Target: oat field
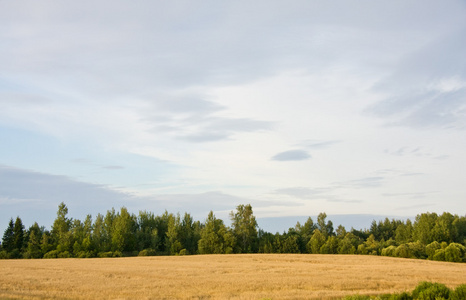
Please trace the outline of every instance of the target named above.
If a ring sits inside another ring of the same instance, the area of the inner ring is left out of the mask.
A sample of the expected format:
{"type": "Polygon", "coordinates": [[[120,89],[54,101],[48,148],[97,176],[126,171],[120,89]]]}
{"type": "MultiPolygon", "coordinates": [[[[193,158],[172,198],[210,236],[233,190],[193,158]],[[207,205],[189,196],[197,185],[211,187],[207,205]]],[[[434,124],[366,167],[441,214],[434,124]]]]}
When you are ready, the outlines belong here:
{"type": "Polygon", "coordinates": [[[338,299],[346,295],[357,294],[378,294],[410,291],[421,281],[434,281],[453,287],[466,282],[466,264],[440,262],[372,256],[330,255],[254,254],[250,255],[210,255],[157,257],[107,258],[82,259],[0,260],[0,299],[338,299]]]}

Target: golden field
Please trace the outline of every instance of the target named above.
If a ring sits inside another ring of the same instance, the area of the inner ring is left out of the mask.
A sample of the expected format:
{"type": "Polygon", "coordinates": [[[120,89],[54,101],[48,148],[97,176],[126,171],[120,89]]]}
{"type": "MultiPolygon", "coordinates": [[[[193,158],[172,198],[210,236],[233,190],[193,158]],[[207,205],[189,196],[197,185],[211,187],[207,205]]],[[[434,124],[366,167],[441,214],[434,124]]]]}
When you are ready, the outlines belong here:
{"type": "Polygon", "coordinates": [[[338,299],[346,295],[359,294],[378,294],[410,291],[421,281],[431,281],[443,283],[450,287],[466,283],[466,264],[372,256],[334,255],[250,254],[252,255],[210,255],[154,257],[72,259],[10,260],[0,260],[0,299],[264,299],[338,299]]]}

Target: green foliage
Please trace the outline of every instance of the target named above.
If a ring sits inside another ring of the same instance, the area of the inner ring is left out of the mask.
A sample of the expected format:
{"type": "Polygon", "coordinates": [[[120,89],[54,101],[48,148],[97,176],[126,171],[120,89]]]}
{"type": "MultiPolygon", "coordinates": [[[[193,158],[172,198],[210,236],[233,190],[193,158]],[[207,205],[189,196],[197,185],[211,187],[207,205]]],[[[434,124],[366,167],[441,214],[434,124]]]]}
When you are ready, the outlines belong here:
{"type": "Polygon", "coordinates": [[[111,251],[107,251],[105,252],[100,252],[98,253],[98,257],[103,258],[108,258],[113,257],[113,252],[111,251]]]}
{"type": "Polygon", "coordinates": [[[280,253],[300,253],[300,251],[298,241],[298,236],[296,235],[289,235],[283,242],[280,246],[280,253]]]}
{"type": "Polygon", "coordinates": [[[433,260],[435,254],[437,250],[441,249],[441,245],[439,242],[435,241],[433,241],[433,242],[427,245],[425,249],[427,256],[428,259],[433,260]]]}
{"type": "Polygon", "coordinates": [[[200,232],[201,238],[198,243],[199,253],[202,254],[228,254],[232,253],[235,245],[235,237],[226,227],[221,219],[217,219],[211,210],[205,223],[205,227],[200,232]]]}
{"type": "Polygon", "coordinates": [[[157,254],[156,251],[157,250],[151,249],[144,249],[139,252],[138,256],[155,256],[157,254]]]}
{"type": "Polygon", "coordinates": [[[12,218],[11,218],[9,222],[9,224],[7,228],[4,232],[3,238],[2,241],[2,247],[4,251],[10,252],[15,248],[14,239],[14,222],[12,218]]]}
{"type": "Polygon", "coordinates": [[[24,245],[24,226],[20,217],[17,217],[14,225],[13,234],[13,248],[18,250],[20,253],[24,245]]]}
{"type": "Polygon", "coordinates": [[[320,253],[320,251],[321,247],[325,244],[326,240],[325,236],[323,235],[319,229],[316,229],[309,242],[306,247],[308,252],[311,253],[316,254],[320,253]]]}
{"type": "Polygon", "coordinates": [[[450,299],[453,300],[462,300],[466,299],[466,284],[462,284],[462,285],[457,286],[455,290],[450,292],[450,299]]]}
{"type": "Polygon", "coordinates": [[[248,253],[257,252],[257,239],[258,235],[257,230],[257,223],[254,215],[253,214],[252,206],[248,204],[249,205],[238,205],[236,209],[236,214],[232,211],[230,214],[230,218],[232,222],[232,226],[233,234],[237,242],[237,252],[242,253],[248,253]]]}
{"type": "Polygon", "coordinates": [[[450,291],[444,284],[435,283],[427,282],[422,282],[413,290],[412,295],[414,299],[425,300],[449,299],[450,291]]]}
{"type": "Polygon", "coordinates": [[[457,243],[450,243],[445,249],[445,261],[452,262],[462,262],[466,261],[466,250],[465,246],[462,245],[457,243]]]}
{"type": "Polygon", "coordinates": [[[52,258],[58,258],[59,251],[55,250],[51,250],[53,251],[50,251],[44,254],[43,258],[47,258],[45,259],[52,258]]]}
{"type": "Polygon", "coordinates": [[[395,246],[389,246],[389,247],[382,249],[381,254],[383,256],[387,256],[393,257],[397,256],[395,255],[397,247],[395,246]]]}

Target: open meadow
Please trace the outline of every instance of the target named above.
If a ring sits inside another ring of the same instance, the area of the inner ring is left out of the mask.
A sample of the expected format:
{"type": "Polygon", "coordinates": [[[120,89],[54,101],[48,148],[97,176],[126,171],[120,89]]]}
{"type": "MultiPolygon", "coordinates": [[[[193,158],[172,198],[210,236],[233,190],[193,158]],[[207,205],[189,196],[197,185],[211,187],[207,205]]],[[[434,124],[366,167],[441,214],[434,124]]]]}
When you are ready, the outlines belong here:
{"type": "Polygon", "coordinates": [[[334,255],[250,254],[252,255],[211,255],[148,257],[76,259],[0,260],[0,299],[174,299],[338,299],[346,295],[357,294],[378,294],[410,291],[421,281],[432,281],[446,284],[450,288],[466,282],[466,264],[374,256],[334,255]]]}

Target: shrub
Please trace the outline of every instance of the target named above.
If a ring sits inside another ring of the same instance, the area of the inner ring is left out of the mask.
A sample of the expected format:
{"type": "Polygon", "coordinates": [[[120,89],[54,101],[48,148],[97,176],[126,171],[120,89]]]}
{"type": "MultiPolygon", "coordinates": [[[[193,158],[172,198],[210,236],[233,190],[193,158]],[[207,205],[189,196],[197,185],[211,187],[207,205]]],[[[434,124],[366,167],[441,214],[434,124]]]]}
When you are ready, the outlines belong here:
{"type": "Polygon", "coordinates": [[[400,294],[397,294],[393,295],[393,297],[388,300],[411,300],[414,298],[412,297],[408,294],[409,293],[404,292],[400,294]]]}
{"type": "Polygon", "coordinates": [[[395,256],[395,252],[397,247],[392,245],[393,246],[389,246],[386,248],[382,249],[381,254],[383,256],[389,256],[393,257],[395,256]]]}
{"type": "Polygon", "coordinates": [[[452,262],[461,262],[464,260],[466,249],[463,245],[456,243],[451,243],[450,245],[445,248],[445,261],[452,262]]]}
{"type": "Polygon", "coordinates": [[[98,253],[98,257],[103,258],[113,257],[113,252],[109,251],[107,252],[100,252],[98,253]]]}
{"type": "Polygon", "coordinates": [[[420,258],[422,259],[427,257],[424,245],[418,241],[416,242],[409,243],[407,244],[410,252],[411,257],[416,258],[420,258]]]}
{"type": "Polygon", "coordinates": [[[407,244],[402,244],[397,247],[395,251],[395,256],[398,257],[405,258],[409,258],[413,257],[413,256],[409,247],[407,244]]]}
{"type": "Polygon", "coordinates": [[[113,253],[113,257],[123,257],[123,253],[119,251],[114,251],[113,253]]]}
{"type": "Polygon", "coordinates": [[[466,299],[466,284],[462,284],[462,285],[457,286],[455,290],[450,293],[450,299],[453,300],[462,300],[466,299]]]}
{"type": "Polygon", "coordinates": [[[379,300],[411,300],[413,299],[408,293],[404,292],[400,294],[387,294],[378,296],[374,299],[379,300]]]}
{"type": "Polygon", "coordinates": [[[428,255],[428,259],[433,260],[434,255],[437,250],[441,249],[441,246],[439,242],[435,241],[426,246],[426,254],[428,255]]]}
{"type": "Polygon", "coordinates": [[[443,249],[438,249],[437,251],[436,249],[434,256],[433,255],[433,260],[438,261],[445,261],[445,250],[443,249]]]}
{"type": "Polygon", "coordinates": [[[9,257],[9,255],[7,251],[3,250],[4,251],[0,251],[0,259],[8,259],[9,257]]]}
{"type": "Polygon", "coordinates": [[[152,249],[148,248],[150,249],[145,249],[139,252],[138,255],[139,256],[155,256],[156,254],[156,250],[152,249]]]}
{"type": "Polygon", "coordinates": [[[58,252],[59,254],[58,250],[53,250],[48,252],[42,257],[48,259],[53,258],[57,258],[58,256],[58,252]]]}
{"type": "Polygon", "coordinates": [[[95,257],[95,253],[92,251],[81,251],[76,254],[77,259],[78,258],[88,258],[95,257]]]}
{"type": "Polygon", "coordinates": [[[58,256],[56,257],[61,258],[71,258],[72,256],[70,252],[66,251],[58,253],[58,256]]]}
{"type": "Polygon", "coordinates": [[[188,255],[189,254],[187,250],[186,249],[182,249],[181,251],[180,249],[179,255],[181,256],[188,255]]]}
{"type": "Polygon", "coordinates": [[[435,283],[427,282],[423,282],[417,286],[413,292],[412,295],[414,299],[425,300],[432,300],[449,299],[450,291],[444,284],[435,283]]]}

